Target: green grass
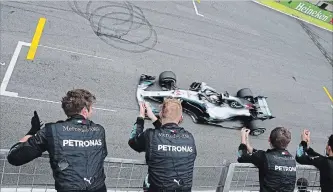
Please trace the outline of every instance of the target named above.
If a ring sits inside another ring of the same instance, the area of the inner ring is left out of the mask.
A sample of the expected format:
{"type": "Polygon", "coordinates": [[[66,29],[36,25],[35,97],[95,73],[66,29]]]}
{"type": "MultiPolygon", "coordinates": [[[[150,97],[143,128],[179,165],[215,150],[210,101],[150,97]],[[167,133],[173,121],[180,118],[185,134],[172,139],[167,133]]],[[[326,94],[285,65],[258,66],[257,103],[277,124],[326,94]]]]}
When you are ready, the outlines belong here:
{"type": "Polygon", "coordinates": [[[294,16],[308,22],[326,29],[332,32],[333,32],[333,25],[322,21],[320,20],[305,14],[294,9],[292,9],[273,0],[258,0],[258,2],[262,4],[280,11],[289,15],[294,16]]]}

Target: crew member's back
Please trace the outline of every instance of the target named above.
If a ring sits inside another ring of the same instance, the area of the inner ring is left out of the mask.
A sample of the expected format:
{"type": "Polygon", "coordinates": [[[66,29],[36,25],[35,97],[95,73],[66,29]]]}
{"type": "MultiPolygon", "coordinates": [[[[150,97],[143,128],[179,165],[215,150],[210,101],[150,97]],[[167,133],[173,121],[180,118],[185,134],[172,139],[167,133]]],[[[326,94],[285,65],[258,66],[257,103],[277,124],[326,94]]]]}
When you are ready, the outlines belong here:
{"type": "Polygon", "coordinates": [[[294,189],[296,174],[296,163],[295,158],[286,150],[282,150],[270,149],[266,151],[264,160],[265,162],[263,167],[264,169],[264,173],[261,178],[263,182],[261,184],[263,191],[269,191],[272,189],[283,192],[291,191],[295,190],[294,189]],[[281,185],[281,181],[283,181],[283,185],[281,185]]]}
{"type": "Polygon", "coordinates": [[[37,111],[32,119],[32,127],[28,133],[21,140],[11,147],[10,151],[7,157],[9,163],[15,166],[21,166],[41,156],[46,150],[49,154],[50,160],[50,165],[52,169],[55,182],[55,188],[57,192],[67,192],[71,191],[90,192],[106,192],[104,168],[104,160],[108,153],[105,136],[105,131],[104,127],[91,121],[90,118],[92,115],[93,104],[95,100],[95,96],[88,91],[83,89],[75,89],[67,92],[66,96],[62,98],[62,107],[68,118],[64,121],[59,121],[55,123],[46,123],[44,128],[40,129],[41,126],[37,111]]]}
{"type": "Polygon", "coordinates": [[[187,131],[183,128],[180,127],[176,124],[170,123],[162,125],[160,129],[148,129],[147,132],[149,140],[148,147],[149,151],[146,152],[146,160],[149,168],[148,172],[149,176],[149,180],[152,185],[151,189],[156,188],[177,189],[180,185],[183,189],[191,191],[192,183],[194,163],[196,156],[196,148],[194,140],[192,134],[187,131]],[[158,186],[153,186],[154,184],[158,186]]]}
{"type": "Polygon", "coordinates": [[[97,124],[90,120],[85,119],[80,115],[76,115],[64,121],[60,121],[56,123],[52,123],[46,124],[45,128],[48,144],[47,150],[50,155],[50,163],[51,167],[54,171],[57,189],[86,188],[82,186],[86,186],[92,189],[103,186],[105,178],[104,171],[104,160],[107,155],[105,141],[105,133],[104,129],[101,125],[97,124]],[[71,180],[76,182],[63,182],[71,176],[71,180]]]}
{"type": "Polygon", "coordinates": [[[251,163],[255,165],[259,170],[259,174],[260,192],[293,192],[295,188],[296,178],[296,161],[294,157],[288,152],[287,147],[291,139],[291,135],[290,131],[285,128],[281,127],[277,127],[272,130],[269,138],[269,142],[272,148],[265,151],[252,148],[248,140],[248,137],[250,130],[246,129],[242,129],[242,139],[241,143],[239,147],[239,151],[238,162],[243,163],[251,163]]]}
{"type": "Polygon", "coordinates": [[[129,142],[128,142],[131,148],[138,152],[146,152],[145,156],[148,167],[148,173],[143,188],[153,192],[164,190],[168,191],[173,190],[187,192],[191,192],[193,175],[194,164],[197,154],[195,142],[193,135],[178,125],[182,120],[182,109],[180,101],[173,99],[166,99],[162,105],[162,109],[160,113],[161,121],[157,119],[148,104],[140,104],[140,117],[138,117],[129,142]],[[145,108],[147,111],[147,115],[154,123],[155,129],[148,129],[143,132],[144,126],[145,108]]]}

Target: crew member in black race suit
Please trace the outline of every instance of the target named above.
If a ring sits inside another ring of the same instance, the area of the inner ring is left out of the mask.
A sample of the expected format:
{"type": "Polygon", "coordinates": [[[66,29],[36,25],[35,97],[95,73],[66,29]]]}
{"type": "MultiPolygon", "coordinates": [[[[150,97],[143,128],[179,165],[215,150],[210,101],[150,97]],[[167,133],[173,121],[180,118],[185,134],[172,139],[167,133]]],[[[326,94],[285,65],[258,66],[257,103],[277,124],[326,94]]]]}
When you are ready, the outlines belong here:
{"type": "Polygon", "coordinates": [[[148,173],[144,183],[144,190],[150,192],[167,191],[178,191],[191,192],[194,164],[197,154],[196,147],[194,138],[192,134],[178,125],[182,120],[182,106],[180,101],[176,99],[164,99],[160,113],[160,120],[157,119],[150,108],[149,104],[141,103],[140,106],[140,116],[138,117],[128,143],[131,148],[138,152],[146,152],[145,156],[148,167],[148,173]],[[144,118],[146,114],[153,122],[155,129],[150,128],[144,131],[144,118]]]}
{"type": "Polygon", "coordinates": [[[255,165],[259,170],[260,192],[293,192],[295,188],[296,178],[296,162],[295,158],[291,155],[287,149],[286,149],[291,140],[291,133],[285,128],[281,127],[277,127],[271,131],[269,139],[270,144],[272,148],[265,151],[252,148],[249,142],[248,137],[250,130],[243,128],[241,132],[241,143],[239,147],[238,163],[251,163],[255,165]]]}
{"type": "Polygon", "coordinates": [[[69,118],[64,121],[59,121],[55,123],[47,123],[44,128],[40,129],[42,126],[36,111],[31,121],[32,126],[29,132],[17,143],[11,148],[7,158],[9,163],[15,166],[19,166],[27,163],[41,156],[43,152],[48,151],[50,159],[50,163],[55,181],[55,189],[59,192],[63,192],[74,191],[83,192],[87,191],[92,192],[106,192],[104,165],[104,160],[108,153],[105,138],[105,132],[104,127],[89,120],[92,114],[92,105],[96,97],[86,90],[80,89],[68,91],[66,96],[62,100],[62,107],[65,113],[69,118]]]}
{"type": "Polygon", "coordinates": [[[320,183],[321,191],[324,192],[333,192],[333,133],[329,138],[326,147],[326,156],[324,156],[314,151],[310,146],[310,133],[308,130],[304,130],[301,136],[302,140],[297,149],[296,157],[296,161],[301,164],[308,165],[312,165],[316,167],[320,172],[320,183]]]}

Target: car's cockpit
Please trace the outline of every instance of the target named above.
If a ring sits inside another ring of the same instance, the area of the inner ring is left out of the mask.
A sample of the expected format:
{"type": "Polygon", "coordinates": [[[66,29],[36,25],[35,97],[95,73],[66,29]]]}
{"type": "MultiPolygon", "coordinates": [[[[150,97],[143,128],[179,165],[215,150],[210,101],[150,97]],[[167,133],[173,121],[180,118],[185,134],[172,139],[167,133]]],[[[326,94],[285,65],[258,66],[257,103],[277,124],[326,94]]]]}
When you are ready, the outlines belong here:
{"type": "Polygon", "coordinates": [[[209,86],[204,82],[199,83],[197,82],[193,82],[190,87],[190,90],[199,92],[198,93],[198,96],[200,100],[206,100],[213,104],[220,105],[224,104],[227,98],[229,98],[229,94],[227,91],[223,93],[220,93],[218,92],[213,88],[209,86]]]}

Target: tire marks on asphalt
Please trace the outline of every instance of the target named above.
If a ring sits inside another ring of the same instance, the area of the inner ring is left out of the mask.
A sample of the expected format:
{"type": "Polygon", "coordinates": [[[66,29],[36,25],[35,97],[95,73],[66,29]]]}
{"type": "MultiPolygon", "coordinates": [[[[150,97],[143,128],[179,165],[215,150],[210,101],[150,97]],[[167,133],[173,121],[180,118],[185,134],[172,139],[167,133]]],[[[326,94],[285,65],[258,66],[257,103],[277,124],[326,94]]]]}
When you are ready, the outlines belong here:
{"type": "Polygon", "coordinates": [[[86,4],[85,8],[81,9],[77,1],[69,2],[71,9],[76,13],[89,21],[91,27],[96,35],[107,44],[117,49],[134,53],[140,53],[148,51],[154,48],[157,43],[157,34],[153,27],[147,19],[140,8],[129,2],[110,2],[102,3],[100,2],[96,7],[92,0],[86,4]]]}
{"type": "Polygon", "coordinates": [[[327,59],[329,63],[333,68],[333,59],[332,57],[327,51],[321,44],[318,40],[318,35],[313,32],[304,22],[297,19],[296,20],[301,26],[308,35],[313,42],[321,52],[326,59],[327,59]]]}

